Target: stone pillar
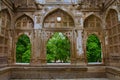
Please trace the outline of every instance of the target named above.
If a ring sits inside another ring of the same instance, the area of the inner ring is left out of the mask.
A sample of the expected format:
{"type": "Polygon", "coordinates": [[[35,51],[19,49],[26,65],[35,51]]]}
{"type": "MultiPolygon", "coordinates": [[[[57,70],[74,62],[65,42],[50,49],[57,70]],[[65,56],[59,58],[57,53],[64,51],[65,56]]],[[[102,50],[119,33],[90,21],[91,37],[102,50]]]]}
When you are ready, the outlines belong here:
{"type": "Polygon", "coordinates": [[[34,65],[41,65],[46,63],[46,61],[45,57],[46,59],[45,54],[45,44],[44,31],[42,31],[38,29],[36,30],[35,30],[33,39],[32,48],[32,55],[31,64],[34,65]]]}
{"type": "Polygon", "coordinates": [[[76,43],[75,44],[76,40],[76,34],[74,30],[72,31],[72,35],[71,39],[72,37],[71,42],[71,64],[76,64],[76,45],[75,47],[76,43]]]}
{"type": "Polygon", "coordinates": [[[41,64],[46,64],[46,44],[47,40],[46,42],[47,38],[46,33],[45,31],[42,32],[42,36],[41,49],[41,55],[40,53],[41,64]]]}
{"type": "Polygon", "coordinates": [[[77,30],[76,33],[77,33],[76,40],[76,64],[81,65],[86,65],[85,62],[85,57],[83,49],[83,44],[82,39],[83,41],[82,36],[82,30],[77,30]]]}

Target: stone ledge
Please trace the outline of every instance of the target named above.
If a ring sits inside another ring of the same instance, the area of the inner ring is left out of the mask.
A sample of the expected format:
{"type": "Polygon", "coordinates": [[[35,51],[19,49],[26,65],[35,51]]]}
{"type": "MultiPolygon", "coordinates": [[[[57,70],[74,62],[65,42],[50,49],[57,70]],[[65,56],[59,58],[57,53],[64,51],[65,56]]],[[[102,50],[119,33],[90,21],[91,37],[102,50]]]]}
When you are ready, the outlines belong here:
{"type": "Polygon", "coordinates": [[[120,76],[120,68],[112,67],[106,67],[106,72],[111,74],[118,75],[120,76]]]}
{"type": "Polygon", "coordinates": [[[114,67],[106,67],[106,73],[108,78],[112,80],[120,80],[120,68],[114,67]]]}
{"type": "MultiPolygon", "coordinates": [[[[88,78],[106,78],[106,70],[105,72],[106,67],[104,66],[92,66],[94,67],[88,66],[90,67],[86,66],[83,67],[79,66],[68,66],[68,67],[65,65],[57,67],[59,66],[57,66],[55,67],[56,66],[53,67],[49,65],[50,66],[46,65],[46,68],[44,64],[44,66],[34,67],[32,67],[28,66],[30,67],[20,66],[14,66],[10,67],[0,68],[0,76],[2,75],[4,75],[1,79],[7,76],[13,79],[29,79],[27,78],[32,79],[73,79],[88,78]]],[[[5,80],[7,80],[6,78],[5,80]]]]}
{"type": "Polygon", "coordinates": [[[4,68],[0,68],[0,75],[6,72],[9,72],[11,69],[11,67],[6,67],[4,68]]]}
{"type": "Polygon", "coordinates": [[[79,79],[10,79],[13,80],[110,80],[106,78],[81,78],[79,79]]]}
{"type": "Polygon", "coordinates": [[[21,70],[25,70],[34,71],[87,71],[87,68],[82,68],[70,67],[66,68],[68,67],[62,68],[64,67],[16,67],[18,68],[15,67],[11,69],[15,71],[21,70]]]}

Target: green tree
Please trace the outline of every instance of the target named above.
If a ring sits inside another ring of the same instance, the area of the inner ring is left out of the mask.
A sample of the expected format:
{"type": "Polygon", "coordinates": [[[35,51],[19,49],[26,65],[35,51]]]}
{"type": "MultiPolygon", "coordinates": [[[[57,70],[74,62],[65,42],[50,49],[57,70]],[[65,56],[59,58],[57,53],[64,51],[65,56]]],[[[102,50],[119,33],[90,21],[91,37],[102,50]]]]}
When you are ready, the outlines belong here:
{"type": "Polygon", "coordinates": [[[16,62],[19,63],[29,63],[30,61],[31,47],[30,40],[28,36],[24,34],[20,36],[16,44],[16,62]]]}
{"type": "Polygon", "coordinates": [[[70,61],[70,43],[68,39],[67,40],[67,36],[66,38],[62,33],[58,32],[54,34],[51,39],[50,38],[47,44],[47,61],[48,63],[52,62],[61,61],[59,62],[64,62],[65,63],[70,61]]]}
{"type": "Polygon", "coordinates": [[[89,36],[87,42],[86,49],[87,47],[87,56],[88,62],[101,62],[101,44],[97,36],[93,34],[89,36]]]}

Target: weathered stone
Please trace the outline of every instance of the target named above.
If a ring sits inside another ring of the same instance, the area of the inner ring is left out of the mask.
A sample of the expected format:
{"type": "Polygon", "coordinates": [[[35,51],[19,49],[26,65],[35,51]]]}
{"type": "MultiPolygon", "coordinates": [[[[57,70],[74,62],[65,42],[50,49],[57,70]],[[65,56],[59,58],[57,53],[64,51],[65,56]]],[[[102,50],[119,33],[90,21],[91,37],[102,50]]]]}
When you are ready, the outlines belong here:
{"type": "Polygon", "coordinates": [[[76,80],[82,78],[92,78],[90,79],[85,79],[88,80],[98,80],[95,78],[108,78],[106,77],[116,80],[120,80],[120,74],[119,70],[120,64],[120,0],[0,0],[0,79],[5,80],[7,80],[11,78],[19,80],[19,79],[23,79],[28,80],[26,79],[32,78],[29,80],[33,80],[41,78],[42,79],[51,79],[55,78],[62,79],[67,79],[76,78],[76,80]],[[64,34],[70,41],[71,51],[70,59],[70,63],[68,64],[47,64],[46,57],[46,46],[47,42],[55,32],[60,32],[64,34]],[[30,64],[16,64],[16,42],[17,42],[20,35],[23,35],[21,34],[26,34],[29,38],[32,46],[31,51],[31,57],[30,64]],[[99,39],[101,44],[102,50],[102,62],[100,63],[95,63],[89,64],[87,60],[87,54],[86,43],[88,38],[90,34],[95,34],[99,39]],[[9,67],[7,66],[11,67],[8,69],[2,69],[4,68],[9,67]],[[110,66],[108,67],[106,69],[106,66],[110,66]],[[113,67],[114,65],[114,68],[110,68],[113,67]]]}

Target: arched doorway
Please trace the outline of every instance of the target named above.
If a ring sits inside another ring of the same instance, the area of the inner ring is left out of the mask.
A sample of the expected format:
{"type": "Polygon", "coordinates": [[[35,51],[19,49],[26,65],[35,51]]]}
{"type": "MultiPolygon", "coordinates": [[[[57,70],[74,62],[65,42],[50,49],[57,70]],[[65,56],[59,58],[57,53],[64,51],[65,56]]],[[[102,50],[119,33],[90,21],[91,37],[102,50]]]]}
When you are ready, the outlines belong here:
{"type": "Polygon", "coordinates": [[[108,42],[107,40],[108,44],[107,43],[108,50],[107,48],[108,52],[107,50],[108,54],[106,55],[109,56],[109,61],[110,59],[109,63],[110,61],[110,65],[114,65],[114,67],[116,63],[116,66],[120,66],[118,63],[119,60],[120,62],[120,59],[116,59],[119,55],[120,57],[119,53],[120,53],[119,49],[120,51],[120,26],[118,18],[118,14],[116,10],[112,9],[111,8],[108,12],[107,16],[106,17],[106,22],[107,26],[106,24],[107,31],[106,29],[107,33],[107,37],[106,35],[108,42]]]}
{"type": "MultiPolygon", "coordinates": [[[[43,49],[44,54],[41,54],[42,58],[43,61],[43,55],[45,59],[44,62],[47,63],[47,61],[49,62],[49,60],[46,59],[48,55],[46,46],[48,46],[45,44],[49,43],[49,42],[52,38],[50,39],[49,39],[51,36],[54,37],[54,34],[55,36],[58,32],[58,34],[62,34],[66,40],[70,39],[69,40],[70,49],[69,49],[71,53],[71,56],[70,53],[68,57],[67,55],[68,59],[67,61],[67,59],[63,60],[60,59],[58,60],[56,61],[60,62],[64,63],[63,62],[65,63],[68,62],[68,63],[72,63],[72,60],[76,60],[72,58],[75,58],[75,54],[74,50],[75,52],[74,47],[75,49],[74,44],[74,40],[73,36],[74,38],[74,33],[73,29],[75,28],[74,20],[73,20],[72,16],[63,10],[59,9],[57,9],[51,12],[46,15],[43,21],[43,28],[45,36],[44,35],[44,40],[45,42],[43,43],[45,47],[44,51],[43,49]],[[67,39],[66,37],[67,35],[67,39]]],[[[51,62],[57,62],[55,61],[57,60],[53,61],[50,61],[51,62]]],[[[59,53],[61,53],[60,51],[59,53]]]]}
{"type": "Polygon", "coordinates": [[[101,54],[102,50],[101,52],[101,44],[99,39],[95,34],[91,34],[90,36],[89,34],[86,45],[86,49],[87,59],[88,63],[95,62],[101,62],[102,61],[101,58],[102,57],[101,54]]]}
{"type": "Polygon", "coordinates": [[[16,63],[30,63],[31,53],[31,45],[30,40],[28,36],[24,34],[21,35],[21,37],[20,35],[16,44],[16,63]]]}
{"type": "Polygon", "coordinates": [[[84,44],[86,59],[86,63],[89,63],[90,65],[90,62],[94,62],[94,63],[91,64],[99,64],[95,62],[101,62],[100,63],[102,64],[103,62],[103,58],[105,54],[103,54],[104,52],[103,48],[104,50],[104,34],[103,30],[102,23],[101,19],[97,16],[93,14],[89,16],[85,19],[84,24],[84,40],[85,38],[84,44]],[[93,49],[93,52],[92,53],[90,49],[93,49]],[[93,54],[95,54],[94,50],[95,51],[96,49],[96,55],[93,54]],[[93,42],[92,40],[93,37],[93,42]],[[97,47],[99,48],[94,48],[97,47]],[[98,38],[99,36],[99,40],[98,38]],[[88,51],[89,49],[89,53],[88,51]],[[98,53],[97,51],[98,49],[98,53]],[[98,54],[98,58],[97,56],[98,54]],[[94,41],[95,40],[97,41],[94,41]],[[93,44],[95,45],[92,45],[93,44]]]}
{"type": "Polygon", "coordinates": [[[47,45],[47,57],[46,55],[47,59],[47,63],[69,63],[70,61],[70,41],[68,39],[63,33],[59,32],[55,32],[53,36],[48,40],[47,45]]]}
{"type": "Polygon", "coordinates": [[[16,29],[15,34],[16,32],[15,37],[19,40],[15,40],[18,42],[13,45],[16,45],[16,49],[14,55],[14,59],[15,61],[13,62],[20,63],[30,63],[31,54],[32,52],[30,40],[32,32],[32,30],[34,27],[34,23],[32,19],[33,18],[31,18],[27,15],[25,14],[21,16],[16,19],[15,26],[15,31],[16,29]],[[29,38],[28,36],[29,34],[29,38]]]}

